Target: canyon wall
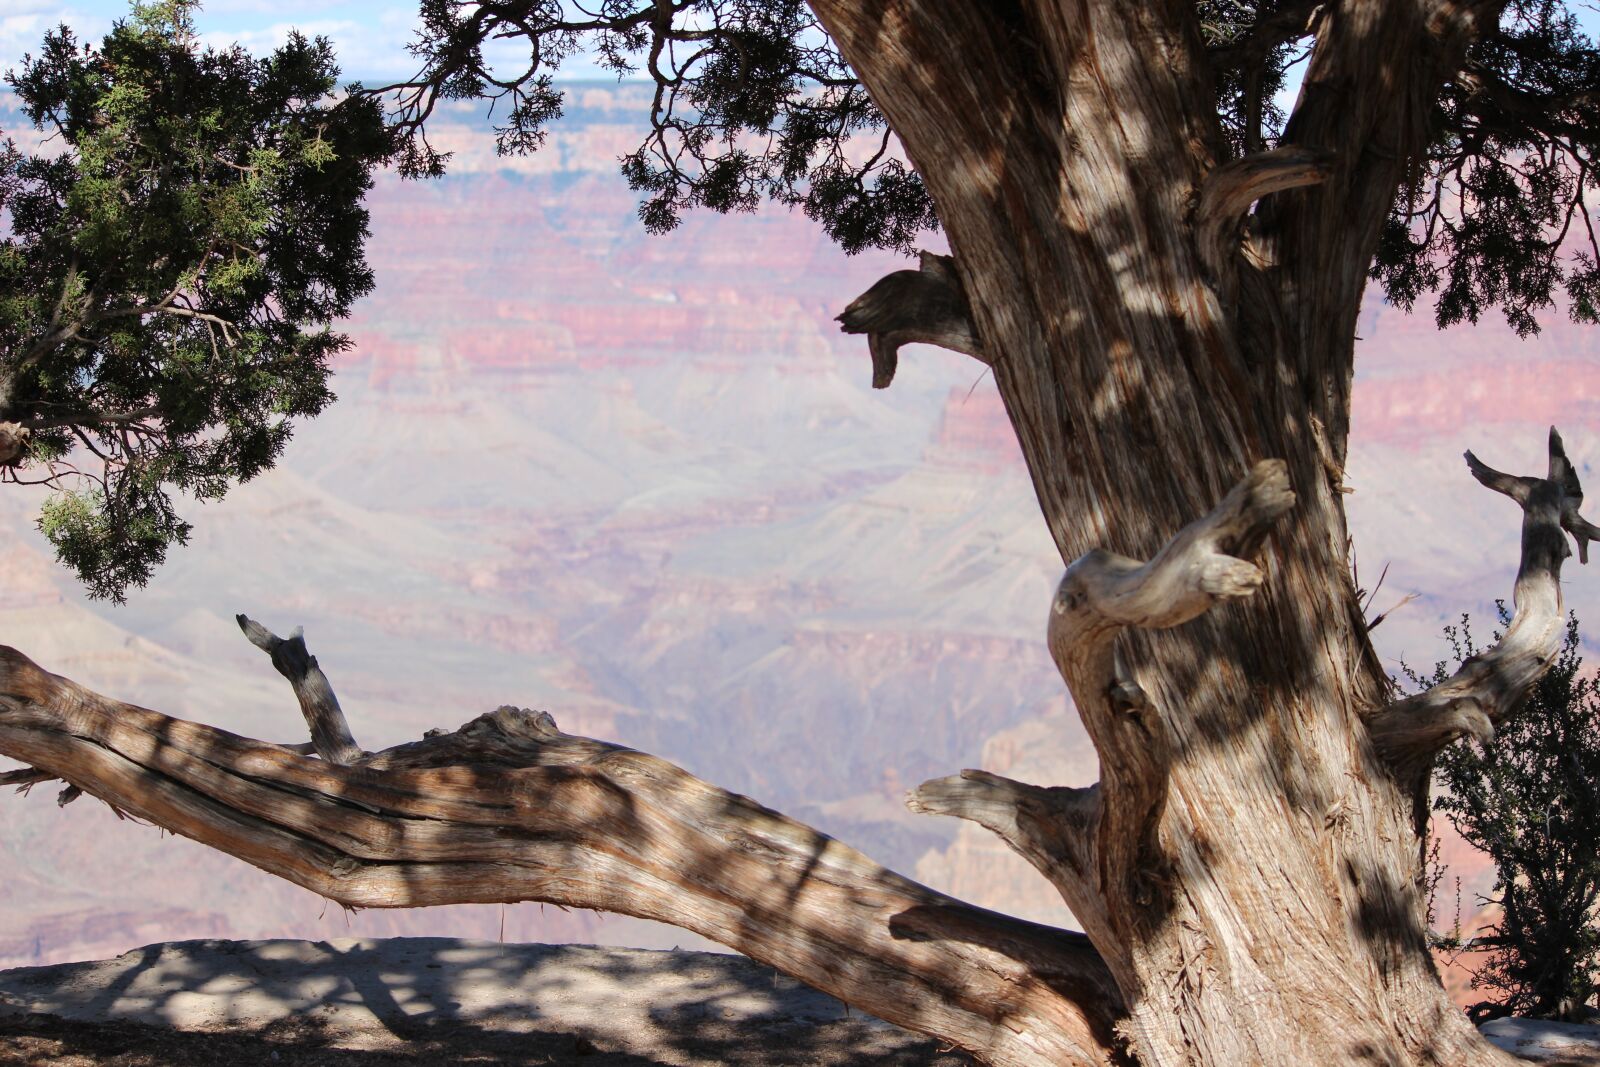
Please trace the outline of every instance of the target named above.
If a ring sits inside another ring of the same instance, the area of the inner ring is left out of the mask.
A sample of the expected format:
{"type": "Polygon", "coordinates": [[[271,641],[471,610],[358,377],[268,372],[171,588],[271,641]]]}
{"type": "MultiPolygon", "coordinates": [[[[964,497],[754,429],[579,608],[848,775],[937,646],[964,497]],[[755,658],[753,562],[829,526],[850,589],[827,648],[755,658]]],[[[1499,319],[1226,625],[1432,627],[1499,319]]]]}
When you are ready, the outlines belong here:
{"type": "MultiPolygon", "coordinates": [[[[1060,570],[992,381],[966,356],[909,348],[892,389],[874,392],[864,342],[840,335],[831,316],[899,260],[882,254],[845,258],[804,218],[773,210],[729,218],[695,213],[670,237],[645,236],[614,160],[633,145],[638,89],[578,87],[570,114],[531,160],[497,161],[477,121],[459,110],[442,115],[436,143],[458,151],[450,178],[425,184],[382,179],[372,199],[376,291],[349,326],[358,343],[336,368],[337,405],[300,428],[278,468],[212,505],[187,507],[195,535],[125,607],[87,602],[32,529],[40,496],[8,486],[0,496],[0,637],[51,669],[126,700],[273,740],[300,740],[301,722],[287,687],[231,621],[241,611],[282,632],[302,624],[365,747],[383,747],[508,703],[549,710],[564,729],[644,748],[824,828],[899,869],[985,905],[1068,923],[1045,883],[980,830],[905,812],[900,794],[919,780],[976,764],[1043,784],[1081,784],[1095,778],[1094,760],[1043,646],[1044,614],[1060,570]]],[[[1519,517],[1467,476],[1461,450],[1518,473],[1542,467],[1544,426],[1559,422],[1586,479],[1600,450],[1596,337],[1559,321],[1530,343],[1497,326],[1442,333],[1373,300],[1362,324],[1349,499],[1363,584],[1389,569],[1372,611],[1419,592],[1375,633],[1385,656],[1428,666],[1443,653],[1438,627],[1468,609],[1483,619],[1512,588],[1519,517]]],[[[676,930],[535,906],[351,914],[230,859],[117,818],[87,798],[59,811],[45,788],[0,801],[0,966],[105,955],[164,938],[423,933],[653,945],[696,943],[676,930]]],[[[1600,577],[1572,564],[1568,592],[1583,618],[1599,621],[1600,577]]],[[[1462,852],[1459,866],[1482,887],[1482,862],[1462,852]]]]}

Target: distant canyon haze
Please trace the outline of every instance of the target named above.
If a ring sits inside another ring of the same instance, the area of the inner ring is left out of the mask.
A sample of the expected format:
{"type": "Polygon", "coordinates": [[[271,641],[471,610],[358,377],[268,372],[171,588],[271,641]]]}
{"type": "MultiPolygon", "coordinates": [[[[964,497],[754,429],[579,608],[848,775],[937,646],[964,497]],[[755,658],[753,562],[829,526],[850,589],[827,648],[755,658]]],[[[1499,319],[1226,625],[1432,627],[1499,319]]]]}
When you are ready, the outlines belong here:
{"type": "MultiPolygon", "coordinates": [[[[0,638],[52,670],[120,699],[273,741],[302,741],[303,725],[287,686],[232,621],[242,611],[282,634],[301,624],[365,748],[388,746],[508,703],[550,711],[563,729],[646,749],[812,823],[908,874],[977,903],[1051,922],[1072,922],[1045,882],[983,830],[905,812],[900,794],[923,779],[975,765],[1045,784],[1087,784],[1097,765],[1043,644],[1045,610],[1061,570],[993,382],[972,359],[928,348],[908,348],[892,388],[874,392],[865,342],[839,334],[833,315],[886,271],[910,265],[885,253],[846,258],[805,218],[774,209],[733,217],[694,213],[668,237],[646,236],[615,160],[637,144],[642,89],[574,86],[569,111],[536,157],[499,161],[481,121],[464,111],[443,114],[434,141],[458,152],[449,178],[418,184],[384,176],[371,199],[376,289],[349,326],[358,344],[336,369],[337,405],[300,427],[277,469],[210,505],[187,508],[195,536],[123,607],[87,601],[33,528],[40,494],[7,486],[0,494],[0,638]]],[[[1588,484],[1600,453],[1600,337],[1551,312],[1541,337],[1521,342],[1497,321],[1441,332],[1372,298],[1362,320],[1348,499],[1361,584],[1370,589],[1388,568],[1369,615],[1419,593],[1373,633],[1386,661],[1428,668],[1446,654],[1440,626],[1470,611],[1485,636],[1516,571],[1519,514],[1468,476],[1461,451],[1518,474],[1542,468],[1546,427],[1558,423],[1588,484]]],[[[104,956],[165,939],[439,935],[663,946],[705,944],[675,929],[528,904],[354,914],[203,847],[127,821],[87,797],[59,811],[48,786],[0,801],[0,967],[104,956]]],[[[1568,566],[1568,605],[1600,627],[1600,569],[1568,566]]],[[[1484,861],[1452,842],[1469,900],[1489,887],[1484,861]]],[[[0,97],[0,127],[25,135],[25,119],[0,97]]]]}

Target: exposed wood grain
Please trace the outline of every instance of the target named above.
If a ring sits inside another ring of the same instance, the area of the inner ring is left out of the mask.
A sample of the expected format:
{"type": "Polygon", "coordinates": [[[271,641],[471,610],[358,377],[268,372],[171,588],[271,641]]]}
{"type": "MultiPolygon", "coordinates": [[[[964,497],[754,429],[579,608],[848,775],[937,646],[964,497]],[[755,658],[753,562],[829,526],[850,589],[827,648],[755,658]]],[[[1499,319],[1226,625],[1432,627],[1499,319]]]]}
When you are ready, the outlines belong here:
{"type": "Polygon", "coordinates": [[[1500,642],[1467,660],[1453,676],[1421,693],[1388,705],[1372,717],[1371,732],[1375,745],[1400,772],[1411,775],[1424,771],[1438,749],[1464,735],[1488,740],[1498,724],[1512,714],[1557,658],[1566,626],[1560,577],[1563,560],[1571,554],[1566,535],[1578,541],[1581,559],[1586,562],[1586,542],[1600,533],[1577,513],[1584,495],[1559,433],[1550,428],[1548,473],[1544,478],[1512,476],[1488,467],[1469,451],[1465,459],[1478,482],[1513,499],[1523,511],[1520,564],[1513,592],[1515,613],[1500,642]]]}
{"type": "Polygon", "coordinates": [[[56,779],[54,775],[32,768],[23,768],[16,770],[0,773],[0,787],[9,786],[17,786],[20,792],[35,784],[56,779]]]}
{"type": "Polygon", "coordinates": [[[1215,279],[1228,278],[1244,237],[1242,227],[1250,208],[1259,200],[1271,194],[1322,183],[1332,172],[1332,154],[1296,145],[1287,145],[1222,164],[1207,174],[1201,185],[1196,211],[1196,242],[1201,256],[1215,279]]]}
{"type": "MultiPolygon", "coordinates": [[[[1343,493],[1356,323],[1379,231],[1428,134],[1440,87],[1502,5],[1490,0],[1349,0],[1320,6],[1304,87],[1275,159],[1327,159],[1325,169],[1218,167],[1229,155],[1194,3],[1129,4],[1122,0],[812,1],[812,6],[920,171],[955,256],[895,281],[852,317],[869,334],[877,384],[888,384],[903,340],[979,338],[1020,443],[1045,520],[1069,572],[1050,642],[1102,761],[1099,787],[1058,791],[970,773],[923,786],[917,804],[982,821],[1020,849],[1060,888],[1096,947],[939,898],[813,832],[642,754],[564,737],[547,720],[506,709],[453,733],[340,766],[103,700],[0,650],[0,752],[344,901],[399,905],[470,899],[542,899],[644,915],[701,931],[890,1020],[951,1039],[995,1064],[1105,1062],[1116,1033],[1145,1067],[1374,1063],[1392,1067],[1487,1067],[1514,1062],[1485,1043],[1443,994],[1426,945],[1415,812],[1426,803],[1426,775],[1397,775],[1372,742],[1369,715],[1388,695],[1349,570],[1343,493]],[[1291,512],[1250,503],[1172,540],[1269,455],[1298,494],[1291,512]],[[1252,201],[1249,256],[1234,256],[1235,223],[1252,201]],[[894,319],[921,299],[940,305],[937,315],[894,319]]],[[[1577,517],[1575,483],[1554,505],[1583,548],[1598,531],[1577,517]]]]}
{"type": "Polygon", "coordinates": [[[305,645],[302,629],[298,628],[288,639],[280,638],[260,624],[241,614],[235,617],[239,627],[249,641],[270,656],[274,668],[289,681],[311,733],[313,749],[323,759],[331,763],[346,765],[361,759],[365,753],[356,743],[328,679],[305,645]]]}
{"type": "Polygon", "coordinates": [[[459,728],[341,765],[108,699],[42,670],[15,650],[0,646],[0,751],[154,824],[210,845],[346,905],[376,908],[532,900],[639,915],[700,932],[881,1017],[952,1042],[997,1065],[1110,1064],[1120,1004],[1114,985],[1086,938],[970,907],[886,870],[855,850],[741,796],[716,788],[651,755],[559,732],[551,716],[505,706],[459,728]]]}
{"type": "Polygon", "coordinates": [[[854,300],[837,317],[843,333],[866,333],[873,361],[873,388],[887,388],[897,371],[899,347],[911,343],[927,343],[967,354],[986,364],[992,362],[984,353],[972,322],[970,309],[952,258],[924,251],[920,255],[920,269],[890,272],[854,300]]]}
{"type": "MultiPolygon", "coordinates": [[[[1069,685],[1102,762],[1092,877],[1056,876],[1077,917],[1104,956],[1129,1008],[1123,1031],[1143,1064],[1212,1066],[1371,1062],[1400,1067],[1505,1064],[1444,997],[1426,947],[1415,822],[1417,783],[1398,783],[1369,744],[1365,716],[1387,699],[1389,680],[1370,642],[1350,574],[1343,479],[1357,315],[1378,235],[1413,156],[1426,142],[1430,110],[1487,6],[1432,0],[1356,0],[1321,6],[1307,83],[1283,143],[1330,160],[1324,181],[1268,195],[1251,213],[1249,255],[1229,257],[1237,289],[1207,265],[1207,233],[1233,235],[1219,212],[1196,212],[1205,180],[1231,152],[1218,120],[1209,62],[1193,4],[1129,4],[1111,0],[1005,0],[973,6],[919,0],[812,0],[813,7],[899,138],[930,191],[1050,531],[1065,562],[1102,550],[1107,575],[1121,576],[1116,560],[1149,560],[1261,459],[1281,456],[1298,499],[1253,561],[1261,583],[1249,601],[1217,604],[1170,628],[1124,628],[1106,655],[1069,672],[1069,685]]],[[[969,808],[1012,833],[994,802],[1011,787],[985,779],[944,780],[933,803],[969,808]]],[[[1078,804],[1053,817],[1064,837],[1085,806],[1078,804]]],[[[1015,823],[1038,795],[1022,789],[1015,823]]]]}
{"type": "Polygon", "coordinates": [[[30,431],[19,423],[12,421],[0,421],[0,466],[16,466],[20,464],[30,439],[30,431]]]}

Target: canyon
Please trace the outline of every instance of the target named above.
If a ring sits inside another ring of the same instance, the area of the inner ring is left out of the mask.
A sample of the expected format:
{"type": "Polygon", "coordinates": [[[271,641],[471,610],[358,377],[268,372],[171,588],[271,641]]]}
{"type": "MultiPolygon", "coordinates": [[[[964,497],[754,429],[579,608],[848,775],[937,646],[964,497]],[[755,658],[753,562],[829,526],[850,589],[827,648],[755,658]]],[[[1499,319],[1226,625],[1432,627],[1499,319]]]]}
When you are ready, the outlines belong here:
{"type": "MultiPolygon", "coordinates": [[[[0,637],[51,670],[124,700],[271,740],[300,741],[303,728],[288,688],[232,621],[242,611],[281,633],[302,624],[364,748],[386,747],[508,703],[550,711],[563,729],[639,747],[805,820],[926,883],[987,906],[1050,922],[1072,922],[1046,883],[982,829],[907,813],[900,795],[921,780],[973,765],[1044,784],[1087,784],[1096,762],[1043,644],[1045,611],[1061,570],[997,392],[979,363],[935,348],[908,348],[892,389],[873,391],[865,342],[839,333],[832,316],[883,273],[908,264],[884,253],[845,258],[807,219],[775,209],[728,217],[694,213],[670,236],[646,236],[615,162],[635,144],[644,100],[635,86],[581,85],[539,154],[500,160],[476,115],[447,107],[434,142],[456,152],[447,178],[419,184],[384,176],[371,198],[375,291],[348,326],[357,344],[336,366],[334,407],[300,427],[278,467],[214,504],[186,506],[195,534],[124,607],[86,600],[34,529],[39,493],[8,486],[0,496],[0,637]]],[[[1371,295],[1361,327],[1348,502],[1361,585],[1377,589],[1369,616],[1417,594],[1373,633],[1386,662],[1428,668],[1446,653],[1439,628],[1468,610],[1487,634],[1495,598],[1510,598],[1520,519],[1467,475],[1462,450],[1518,474],[1542,467],[1545,427],[1555,422],[1589,485],[1600,453],[1600,338],[1552,313],[1542,336],[1524,342],[1496,322],[1438,332],[1426,312],[1408,316],[1371,295]]],[[[203,847],[125,822],[89,798],[60,809],[43,786],[0,803],[0,967],[107,956],[159,939],[422,935],[702,947],[691,935],[630,920],[521,905],[352,914],[203,847]]],[[[1600,574],[1570,566],[1568,605],[1600,624],[1600,574]]],[[[1482,857],[1450,844],[1469,902],[1489,887],[1482,857]]],[[[0,127],[23,125],[0,103],[0,127]]]]}

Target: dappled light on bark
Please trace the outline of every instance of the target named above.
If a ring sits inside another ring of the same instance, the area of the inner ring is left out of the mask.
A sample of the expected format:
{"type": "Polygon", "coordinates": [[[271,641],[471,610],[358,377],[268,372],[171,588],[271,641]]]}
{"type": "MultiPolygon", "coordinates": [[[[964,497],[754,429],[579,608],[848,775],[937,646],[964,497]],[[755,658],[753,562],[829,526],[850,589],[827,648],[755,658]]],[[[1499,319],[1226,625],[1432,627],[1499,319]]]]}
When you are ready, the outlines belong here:
{"type": "MultiPolygon", "coordinates": [[[[645,51],[657,89],[653,144],[685,136],[686,154],[644,152],[624,163],[659,231],[690,203],[737,210],[765,194],[805,206],[847,244],[909,245],[934,208],[951,250],[889,275],[843,309],[843,328],[866,335],[875,386],[891,384],[905,343],[934,343],[973,355],[992,370],[1065,572],[1043,634],[1100,757],[1099,784],[1066,790],[969,770],[921,785],[910,804],[987,826],[1033,863],[1077,914],[1084,936],[976,910],[894,874],[824,835],[642,753],[561,733],[550,716],[505,706],[457,729],[374,754],[361,751],[304,641],[240,622],[295,689],[315,750],[248,740],[98,696],[0,647],[0,752],[68,785],[354,906],[535,899],[665,920],[714,938],[881,1017],[946,1039],[991,1064],[1292,1065],[1367,1062],[1393,1067],[1506,1065],[1445,997],[1426,946],[1421,834],[1432,754],[1452,738],[1493,728],[1548,665],[1560,622],[1559,570],[1572,535],[1582,557],[1599,530],[1580,517],[1581,486],[1554,432],[1545,478],[1507,476],[1469,457],[1471,473],[1524,509],[1518,613],[1504,642],[1428,693],[1396,703],[1350,570],[1345,477],[1357,315],[1374,263],[1402,293],[1425,288],[1403,210],[1441,155],[1440,121],[1496,102],[1495,46],[1561,38],[1546,6],[1476,0],[1376,0],[1259,6],[1143,5],[1101,0],[948,4],[911,0],[633,5],[618,0],[579,25],[554,4],[535,4],[520,25],[500,7],[430,4],[419,79],[394,87],[412,134],[441,95],[510,96],[509,140],[533,139],[560,103],[538,62],[588,33],[610,42],[614,66],[645,51]],[[526,82],[492,82],[474,49],[497,31],[523,36],[533,50],[526,82]],[[884,149],[865,171],[837,155],[849,132],[888,124],[915,176],[884,149]],[[1303,48],[1305,86],[1280,125],[1265,90],[1303,48]],[[817,34],[816,48],[774,46],[751,28],[761,17],[817,34]],[[739,136],[771,137],[774,155],[741,154],[739,136]],[[692,60],[658,52],[686,40],[709,42],[692,60]],[[701,109],[702,126],[674,126],[681,105],[701,109]],[[805,125],[805,83],[825,113],[805,125]]],[[[1458,243],[1480,280],[1453,297],[1475,307],[1487,258],[1458,243]]],[[[1592,52],[1574,44],[1560,55],[1562,71],[1592,52]]],[[[437,163],[418,140],[413,170],[437,163]]],[[[1531,274],[1510,287],[1526,305],[1531,274]]],[[[1565,100],[1562,122],[1591,104],[1565,100]]]]}
{"type": "Polygon", "coordinates": [[[972,908],[884,869],[854,850],[738,795],[716,788],[653,756],[560,732],[549,715],[506,706],[449,731],[339,765],[105,698],[39,668],[13,649],[0,647],[0,752],[34,767],[12,781],[58,776],[120,810],[225,851],[347,906],[370,907],[534,901],[617,912],[672,923],[722,942],[878,1016],[970,1049],[997,1063],[1061,1062],[1106,1063],[1121,1003],[1096,953],[1084,937],[972,908]]]}

